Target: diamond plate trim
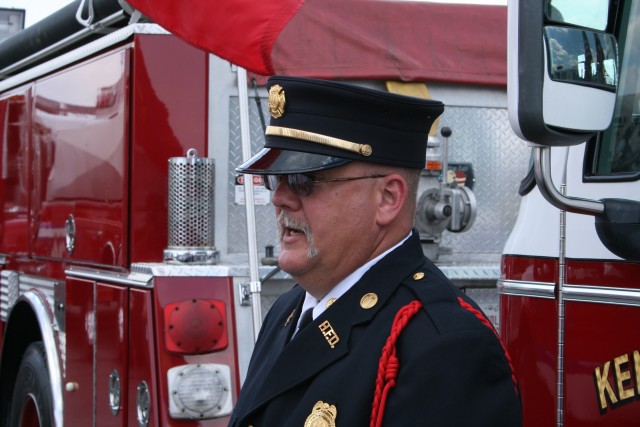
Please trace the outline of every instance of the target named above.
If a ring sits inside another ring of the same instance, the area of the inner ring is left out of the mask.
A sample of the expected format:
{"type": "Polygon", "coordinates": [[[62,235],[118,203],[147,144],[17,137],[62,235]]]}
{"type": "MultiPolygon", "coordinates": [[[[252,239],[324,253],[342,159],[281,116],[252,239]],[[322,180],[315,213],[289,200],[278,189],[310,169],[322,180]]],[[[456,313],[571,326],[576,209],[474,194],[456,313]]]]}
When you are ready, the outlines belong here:
{"type": "MultiPolygon", "coordinates": [[[[233,169],[242,162],[242,152],[239,101],[238,97],[231,97],[229,107],[230,122],[229,129],[229,160],[228,195],[229,205],[227,227],[228,253],[247,253],[246,206],[235,204],[235,180],[236,174],[233,169]]],[[[263,248],[268,245],[279,247],[274,208],[272,204],[255,206],[257,248],[263,248]]],[[[264,145],[264,133],[257,106],[254,102],[249,102],[250,137],[252,154],[258,152],[264,145]]],[[[268,111],[267,99],[261,99],[262,112],[268,111]]]]}
{"type": "Polygon", "coordinates": [[[500,264],[495,264],[493,265],[458,265],[454,266],[438,265],[439,269],[451,280],[498,280],[500,277],[500,264]]]}
{"type": "Polygon", "coordinates": [[[449,140],[449,163],[469,162],[473,165],[475,180],[473,191],[477,201],[477,214],[474,225],[467,231],[460,233],[443,232],[441,246],[451,248],[452,253],[464,257],[465,254],[500,254],[517,218],[520,202],[518,191],[520,180],[526,175],[530,156],[530,149],[520,141],[510,128],[507,110],[502,108],[447,107],[439,122],[453,129],[453,133],[449,140]]]}
{"type": "Polygon", "coordinates": [[[13,271],[5,271],[0,272],[0,319],[6,322],[8,319],[8,314],[19,298],[19,274],[13,271]]]}

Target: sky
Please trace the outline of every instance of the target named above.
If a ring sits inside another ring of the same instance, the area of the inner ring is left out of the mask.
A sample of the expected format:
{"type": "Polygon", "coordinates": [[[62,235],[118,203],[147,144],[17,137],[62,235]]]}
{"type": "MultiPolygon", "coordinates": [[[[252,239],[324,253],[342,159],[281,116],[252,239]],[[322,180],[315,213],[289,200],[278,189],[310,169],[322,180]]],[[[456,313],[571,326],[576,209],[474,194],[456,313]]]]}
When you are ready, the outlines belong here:
{"type": "MultiPolygon", "coordinates": [[[[0,8],[13,8],[25,10],[25,27],[30,26],[74,1],[72,0],[0,0],[0,8]]],[[[490,4],[506,5],[507,0],[430,0],[439,2],[450,3],[490,4]]]]}

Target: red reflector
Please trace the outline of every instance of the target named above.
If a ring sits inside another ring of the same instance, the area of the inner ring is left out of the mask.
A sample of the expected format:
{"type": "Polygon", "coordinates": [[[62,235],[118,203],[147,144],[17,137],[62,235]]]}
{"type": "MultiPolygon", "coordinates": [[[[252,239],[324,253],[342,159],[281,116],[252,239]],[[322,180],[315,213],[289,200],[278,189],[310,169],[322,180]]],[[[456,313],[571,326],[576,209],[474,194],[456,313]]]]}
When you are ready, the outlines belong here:
{"type": "Polygon", "coordinates": [[[169,304],[164,308],[165,326],[165,340],[168,351],[186,354],[206,353],[221,350],[227,347],[228,343],[225,306],[223,302],[218,300],[191,299],[169,304]]]}
{"type": "Polygon", "coordinates": [[[437,161],[427,161],[426,164],[425,169],[430,170],[438,170],[442,169],[442,167],[441,162],[437,161]]]}

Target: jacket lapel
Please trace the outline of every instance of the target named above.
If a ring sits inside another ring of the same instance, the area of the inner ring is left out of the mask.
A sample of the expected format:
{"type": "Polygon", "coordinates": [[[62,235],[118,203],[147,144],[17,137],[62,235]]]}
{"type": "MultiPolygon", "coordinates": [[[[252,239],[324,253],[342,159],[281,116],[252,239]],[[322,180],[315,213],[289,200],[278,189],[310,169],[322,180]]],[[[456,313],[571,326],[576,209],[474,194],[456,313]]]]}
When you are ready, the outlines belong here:
{"type": "Polygon", "coordinates": [[[278,329],[275,337],[273,341],[266,365],[269,367],[273,366],[281,355],[291,338],[296,328],[297,322],[300,315],[302,304],[304,300],[304,293],[297,305],[289,315],[285,321],[278,329]]]}
{"type": "Polygon", "coordinates": [[[351,319],[339,310],[327,310],[305,328],[297,333],[293,339],[286,344],[271,367],[257,394],[259,400],[254,401],[254,408],[257,408],[281,393],[305,381],[348,353],[349,335],[351,331],[351,319]]]}
{"type": "Polygon", "coordinates": [[[262,330],[258,343],[262,340],[270,343],[259,345],[254,351],[246,380],[242,387],[241,397],[234,410],[234,414],[243,417],[255,409],[257,400],[261,400],[261,390],[266,382],[266,378],[288,342],[295,329],[304,298],[304,290],[296,286],[287,296],[288,300],[280,311],[282,315],[275,321],[276,325],[264,324],[263,329],[273,327],[273,332],[262,330]]]}

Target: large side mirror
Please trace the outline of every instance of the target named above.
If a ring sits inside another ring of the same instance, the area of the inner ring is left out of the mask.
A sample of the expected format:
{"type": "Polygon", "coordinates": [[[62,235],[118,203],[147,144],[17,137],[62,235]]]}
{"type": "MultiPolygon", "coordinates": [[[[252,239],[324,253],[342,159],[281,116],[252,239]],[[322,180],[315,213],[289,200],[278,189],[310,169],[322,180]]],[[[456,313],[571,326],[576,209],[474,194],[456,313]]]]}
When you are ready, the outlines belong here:
{"type": "Polygon", "coordinates": [[[595,216],[596,231],[603,245],[616,255],[627,260],[640,261],[640,202],[636,200],[616,199],[589,200],[565,195],[557,190],[552,181],[550,153],[552,147],[583,143],[596,133],[609,128],[616,103],[616,93],[619,77],[619,63],[617,41],[608,31],[616,19],[609,19],[609,0],[576,1],[568,0],[508,0],[508,99],[509,117],[512,128],[519,137],[534,144],[534,173],[539,190],[548,202],[560,209],[570,212],[595,216]]]}
{"type": "Polygon", "coordinates": [[[618,80],[618,56],[616,39],[610,34],[583,26],[602,24],[590,21],[591,17],[605,17],[606,26],[607,1],[579,2],[508,0],[508,95],[510,123],[515,133],[521,138],[534,143],[547,146],[562,146],[582,143],[595,133],[606,129],[610,124],[614,109],[616,88],[618,80]],[[574,22],[568,21],[566,16],[571,17],[574,22]]]}

